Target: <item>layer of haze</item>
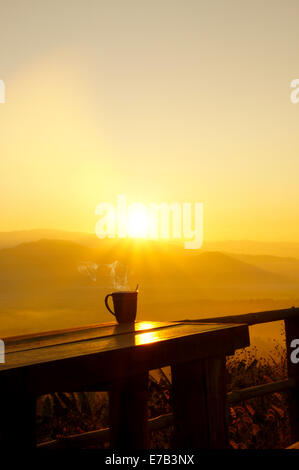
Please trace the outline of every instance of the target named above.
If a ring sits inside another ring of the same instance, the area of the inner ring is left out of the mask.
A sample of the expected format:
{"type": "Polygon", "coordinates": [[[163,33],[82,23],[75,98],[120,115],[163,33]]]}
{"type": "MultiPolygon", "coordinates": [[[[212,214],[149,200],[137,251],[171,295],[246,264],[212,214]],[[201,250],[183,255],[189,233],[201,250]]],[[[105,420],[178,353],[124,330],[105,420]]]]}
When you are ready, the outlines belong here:
{"type": "Polygon", "coordinates": [[[231,1],[136,1],[56,0],[46,1],[0,0],[0,77],[6,84],[6,104],[0,105],[1,231],[37,228],[53,228],[93,232],[96,220],[93,209],[102,201],[114,202],[118,194],[126,194],[129,200],[147,202],[197,201],[205,203],[205,239],[298,240],[299,228],[297,213],[299,190],[298,129],[299,107],[290,102],[290,81],[298,77],[298,24],[299,4],[295,1],[249,2],[231,1]]]}

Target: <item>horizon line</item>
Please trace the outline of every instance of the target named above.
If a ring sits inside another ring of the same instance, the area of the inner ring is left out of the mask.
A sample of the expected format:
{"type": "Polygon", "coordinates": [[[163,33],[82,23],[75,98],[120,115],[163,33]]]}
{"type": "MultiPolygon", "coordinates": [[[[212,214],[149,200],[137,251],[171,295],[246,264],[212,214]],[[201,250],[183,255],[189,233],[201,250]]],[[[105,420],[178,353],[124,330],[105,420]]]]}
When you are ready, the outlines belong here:
{"type": "MultiPolygon", "coordinates": [[[[27,232],[63,232],[69,234],[79,234],[97,237],[95,232],[91,232],[78,230],[74,230],[58,228],[31,228],[29,229],[0,230],[0,235],[27,232]]],[[[295,244],[299,244],[299,239],[298,241],[294,240],[279,240],[243,239],[221,238],[223,239],[213,239],[203,240],[203,244],[208,243],[227,243],[231,242],[235,243],[239,242],[256,243],[276,243],[295,244]]],[[[178,240],[171,240],[173,242],[182,243],[182,241],[178,240]]],[[[169,242],[170,240],[158,240],[160,241],[169,242]]],[[[144,241],[148,241],[146,238],[144,241]]]]}

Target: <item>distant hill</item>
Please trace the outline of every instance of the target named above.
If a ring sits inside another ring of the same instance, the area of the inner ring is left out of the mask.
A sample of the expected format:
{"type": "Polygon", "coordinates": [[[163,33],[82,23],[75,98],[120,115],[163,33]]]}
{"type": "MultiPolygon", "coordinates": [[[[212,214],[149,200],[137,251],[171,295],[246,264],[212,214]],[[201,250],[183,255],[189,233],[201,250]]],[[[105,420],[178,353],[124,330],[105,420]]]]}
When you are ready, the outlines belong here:
{"type": "Polygon", "coordinates": [[[223,241],[208,242],[204,241],[202,249],[208,251],[219,251],[229,253],[254,255],[286,257],[299,258],[299,242],[274,242],[270,240],[263,242],[248,240],[225,240],[223,241]]]}
{"type": "MultiPolygon", "coordinates": [[[[224,240],[209,242],[204,240],[204,242],[200,252],[207,251],[214,251],[237,254],[258,255],[262,255],[284,257],[299,258],[299,242],[274,242],[270,240],[263,242],[248,240],[224,240]]],[[[90,247],[96,247],[107,243],[111,245],[113,241],[117,244],[118,240],[109,239],[99,240],[94,233],[74,232],[61,230],[45,229],[35,229],[31,230],[0,232],[0,248],[12,247],[22,243],[37,241],[41,239],[58,240],[56,239],[72,241],[90,247]]],[[[174,245],[181,246],[178,242],[171,241],[163,244],[174,246],[174,245]]]]}
{"type": "Polygon", "coordinates": [[[290,257],[284,257],[261,255],[235,254],[230,255],[237,259],[273,273],[276,273],[297,281],[299,281],[299,259],[294,258],[290,257]]]}
{"type": "Polygon", "coordinates": [[[85,244],[94,239],[96,235],[86,233],[76,232],[72,232],[60,230],[42,229],[34,229],[32,230],[13,231],[7,232],[0,232],[0,249],[9,247],[13,247],[23,243],[38,241],[42,239],[54,239],[73,241],[79,243],[85,244]]]}
{"type": "Polygon", "coordinates": [[[255,263],[251,263],[226,254],[215,252],[196,252],[173,245],[167,245],[157,242],[137,243],[118,240],[106,241],[98,244],[97,248],[90,248],[71,241],[46,239],[22,244],[17,246],[0,250],[0,279],[2,286],[15,285],[20,282],[24,285],[34,284],[32,288],[42,285],[49,285],[54,286],[91,284],[101,286],[131,288],[138,283],[151,285],[156,289],[160,286],[171,291],[173,288],[198,290],[194,295],[206,288],[209,295],[211,288],[215,293],[222,288],[230,291],[240,289],[243,295],[247,289],[248,294],[264,292],[270,293],[271,289],[287,292],[297,287],[296,282],[278,273],[267,270],[255,263]]]}
{"type": "Polygon", "coordinates": [[[297,280],[281,273],[280,269],[275,270],[270,267],[290,262],[296,265],[296,260],[272,259],[265,257],[240,256],[218,252],[184,250],[182,246],[154,241],[115,240],[97,240],[96,244],[84,245],[74,241],[49,239],[40,239],[0,250],[0,332],[33,331],[98,321],[108,321],[112,319],[104,304],[105,294],[120,289],[133,289],[139,283],[138,319],[166,320],[234,313],[277,307],[294,305],[293,299],[298,297],[299,287],[297,280]]]}
{"type": "Polygon", "coordinates": [[[46,239],[33,242],[23,243],[17,246],[0,250],[0,280],[20,281],[27,283],[34,279],[37,284],[45,280],[58,283],[63,279],[74,278],[77,274],[77,265],[82,260],[88,259],[93,257],[92,250],[74,242],[62,240],[48,240],[46,239]]]}

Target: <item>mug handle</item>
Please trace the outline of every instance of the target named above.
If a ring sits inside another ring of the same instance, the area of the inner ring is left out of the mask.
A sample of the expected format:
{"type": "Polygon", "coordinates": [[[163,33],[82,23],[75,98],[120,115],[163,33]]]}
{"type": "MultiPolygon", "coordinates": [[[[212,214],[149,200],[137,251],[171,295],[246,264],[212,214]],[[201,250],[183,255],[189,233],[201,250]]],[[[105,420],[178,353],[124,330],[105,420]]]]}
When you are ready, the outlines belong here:
{"type": "Polygon", "coordinates": [[[115,316],[115,314],[110,308],[108,304],[108,299],[111,295],[112,298],[112,294],[107,294],[109,295],[106,295],[105,299],[105,303],[106,307],[109,311],[111,313],[115,316]]]}

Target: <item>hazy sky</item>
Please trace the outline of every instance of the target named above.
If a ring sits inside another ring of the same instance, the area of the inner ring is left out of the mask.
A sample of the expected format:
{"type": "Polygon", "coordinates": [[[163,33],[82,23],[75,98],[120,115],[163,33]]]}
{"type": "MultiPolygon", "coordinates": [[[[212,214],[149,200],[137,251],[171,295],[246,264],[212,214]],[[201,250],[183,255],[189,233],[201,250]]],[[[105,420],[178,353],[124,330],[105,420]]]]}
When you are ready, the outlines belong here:
{"type": "Polygon", "coordinates": [[[93,232],[97,218],[94,213],[96,205],[103,201],[115,202],[118,194],[126,194],[130,201],[155,202],[204,202],[205,239],[299,240],[298,204],[299,200],[299,106],[290,102],[290,81],[299,77],[299,3],[295,0],[223,1],[177,0],[58,0],[0,0],[0,78],[6,83],[6,104],[0,104],[0,147],[1,207],[0,230],[39,228],[58,228],[93,232]]]}

